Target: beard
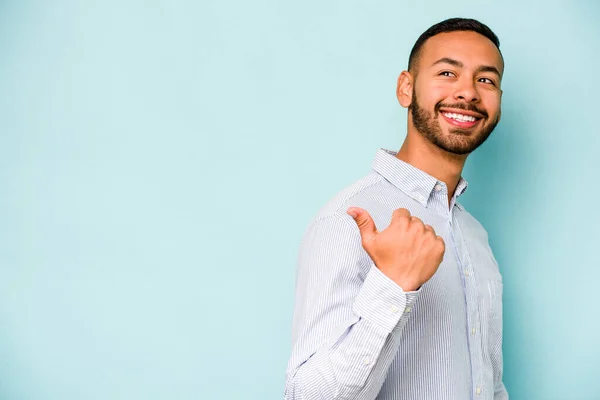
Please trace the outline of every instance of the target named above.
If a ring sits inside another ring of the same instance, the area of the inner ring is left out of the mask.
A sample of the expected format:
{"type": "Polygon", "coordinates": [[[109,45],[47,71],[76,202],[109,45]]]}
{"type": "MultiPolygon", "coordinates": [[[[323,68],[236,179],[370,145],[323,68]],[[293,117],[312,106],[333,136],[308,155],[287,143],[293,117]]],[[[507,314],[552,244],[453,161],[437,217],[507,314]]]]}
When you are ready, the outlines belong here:
{"type": "Polygon", "coordinates": [[[411,113],[413,124],[420,133],[433,144],[447,152],[457,155],[463,155],[471,153],[485,142],[495,128],[499,121],[499,115],[494,121],[490,121],[487,112],[479,109],[474,105],[462,103],[450,104],[438,102],[434,108],[433,114],[419,106],[418,100],[415,92],[413,92],[412,102],[409,109],[411,113]],[[477,131],[473,131],[459,128],[450,129],[448,134],[444,134],[438,120],[440,108],[450,108],[466,110],[477,112],[484,116],[480,122],[481,126],[477,131]]]}

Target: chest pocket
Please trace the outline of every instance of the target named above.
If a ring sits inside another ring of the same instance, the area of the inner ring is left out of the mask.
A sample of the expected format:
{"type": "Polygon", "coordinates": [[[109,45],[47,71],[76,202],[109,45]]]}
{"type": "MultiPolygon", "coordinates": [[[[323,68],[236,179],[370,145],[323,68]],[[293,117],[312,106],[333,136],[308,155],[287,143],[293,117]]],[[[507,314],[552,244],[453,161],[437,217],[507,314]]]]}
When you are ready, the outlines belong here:
{"type": "Polygon", "coordinates": [[[482,322],[489,321],[494,319],[501,318],[502,296],[503,284],[501,279],[491,279],[487,280],[483,280],[480,284],[478,281],[478,293],[479,311],[481,315],[482,322]]]}
{"type": "Polygon", "coordinates": [[[493,319],[502,317],[502,292],[503,288],[502,277],[499,272],[498,265],[489,246],[481,242],[471,244],[468,248],[469,253],[475,274],[475,278],[477,286],[477,297],[480,317],[483,324],[493,319]]]}

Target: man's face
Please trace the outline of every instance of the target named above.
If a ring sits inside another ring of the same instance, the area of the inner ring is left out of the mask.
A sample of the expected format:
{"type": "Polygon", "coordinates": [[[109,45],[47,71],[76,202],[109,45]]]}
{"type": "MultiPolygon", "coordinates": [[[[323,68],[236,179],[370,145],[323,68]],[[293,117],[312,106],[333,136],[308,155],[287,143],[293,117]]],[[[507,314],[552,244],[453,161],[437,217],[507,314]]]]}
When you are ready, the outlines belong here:
{"type": "Polygon", "coordinates": [[[409,108],[413,126],[431,142],[445,151],[460,155],[469,154],[481,145],[489,136],[499,121],[502,91],[500,87],[503,62],[500,53],[491,41],[478,33],[467,30],[436,35],[428,40],[422,48],[420,57],[416,63],[411,104],[409,108]]]}

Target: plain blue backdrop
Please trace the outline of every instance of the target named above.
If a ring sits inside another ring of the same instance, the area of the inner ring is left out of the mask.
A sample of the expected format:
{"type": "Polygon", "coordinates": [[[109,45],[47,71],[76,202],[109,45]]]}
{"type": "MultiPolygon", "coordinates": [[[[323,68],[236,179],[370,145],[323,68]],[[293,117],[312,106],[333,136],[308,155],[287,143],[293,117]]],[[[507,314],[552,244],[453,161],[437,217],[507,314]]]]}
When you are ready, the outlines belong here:
{"type": "Polygon", "coordinates": [[[4,1],[0,10],[0,400],[145,399],[282,399],[285,368],[289,354],[296,256],[300,237],[313,215],[333,195],[368,172],[377,148],[399,149],[406,132],[406,112],[395,100],[395,82],[417,37],[432,24],[452,16],[477,17],[498,33],[506,62],[502,121],[488,142],[470,158],[464,174],[470,185],[463,204],[486,226],[505,281],[505,382],[513,400],[600,400],[600,351],[599,158],[600,132],[597,127],[600,53],[600,6],[594,1],[326,1],[68,1],[4,1]]]}

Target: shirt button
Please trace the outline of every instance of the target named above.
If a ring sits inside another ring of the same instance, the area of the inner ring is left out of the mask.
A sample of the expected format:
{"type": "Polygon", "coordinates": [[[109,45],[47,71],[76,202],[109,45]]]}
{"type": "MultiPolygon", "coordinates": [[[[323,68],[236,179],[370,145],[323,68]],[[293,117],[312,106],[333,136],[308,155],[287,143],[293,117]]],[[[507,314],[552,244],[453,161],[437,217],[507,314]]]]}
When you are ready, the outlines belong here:
{"type": "Polygon", "coordinates": [[[369,365],[371,362],[370,358],[369,357],[365,357],[363,360],[363,362],[365,365],[369,365]]]}
{"type": "Polygon", "coordinates": [[[464,271],[465,276],[469,276],[469,271],[467,270],[464,271]]]}
{"type": "Polygon", "coordinates": [[[471,332],[472,332],[473,335],[477,334],[476,333],[476,329],[477,328],[473,327],[471,332]]]}
{"type": "Polygon", "coordinates": [[[392,305],[390,309],[392,313],[398,313],[399,309],[396,305],[392,305]]]}
{"type": "Polygon", "coordinates": [[[479,395],[481,394],[481,387],[478,386],[476,389],[476,394],[479,395]]]}
{"type": "Polygon", "coordinates": [[[440,184],[436,184],[434,188],[436,191],[441,191],[442,187],[440,184]]]}
{"type": "Polygon", "coordinates": [[[410,313],[412,309],[411,307],[406,307],[405,310],[406,313],[410,313]]]}

